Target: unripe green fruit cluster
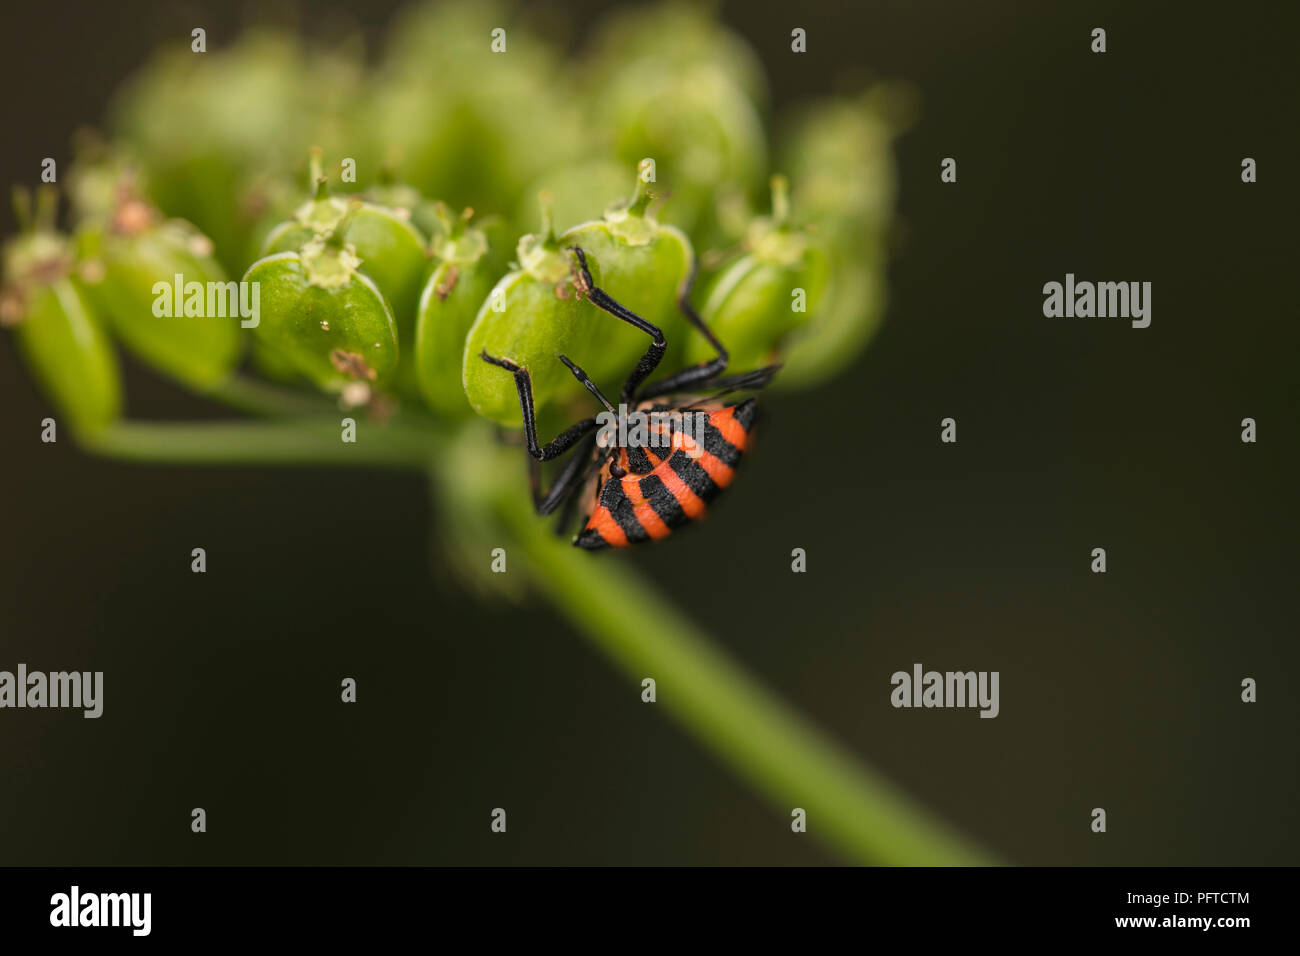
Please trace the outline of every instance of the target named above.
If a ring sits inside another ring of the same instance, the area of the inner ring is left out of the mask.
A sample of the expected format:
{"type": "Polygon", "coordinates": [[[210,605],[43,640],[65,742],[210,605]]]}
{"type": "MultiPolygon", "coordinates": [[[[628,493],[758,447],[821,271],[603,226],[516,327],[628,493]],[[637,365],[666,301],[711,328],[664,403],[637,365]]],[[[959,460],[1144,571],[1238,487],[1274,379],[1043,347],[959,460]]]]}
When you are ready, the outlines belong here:
{"type": "Polygon", "coordinates": [[[509,28],[509,55],[494,47],[499,9],[455,0],[419,8],[395,29],[393,45],[364,84],[361,60],[264,30],[201,58],[162,56],[124,88],[113,111],[116,137],[79,157],[67,179],[74,213],[67,234],[58,230],[48,189],[23,234],[6,244],[0,314],[53,402],[83,430],[102,428],[120,416],[123,402],[115,343],[166,377],[199,392],[216,392],[246,367],[283,383],[339,395],[346,405],[375,401],[453,421],[478,414],[507,427],[521,424],[514,383],[478,359],[483,350],[529,369],[540,416],[590,407],[590,397],[556,358],[563,352],[612,392],[646,348],[645,336],[591,305],[574,266],[573,247],[583,249],[594,280],[605,292],[662,330],[669,344],[659,374],[711,358],[710,345],[683,320],[678,301],[694,276],[693,305],[730,352],[732,371],[783,361],[777,385],[810,384],[836,372],[866,342],[878,321],[893,184],[888,146],[904,112],[882,91],[808,108],[774,151],[791,178],[772,177],[770,211],[765,200],[767,102],[761,65],[749,46],[700,11],[670,4],[616,16],[595,31],[588,53],[567,58],[521,26],[509,28]],[[179,309],[181,288],[231,289],[243,282],[259,289],[257,318],[179,309]],[[177,282],[177,307],[159,311],[159,285],[177,282]],[[304,194],[301,160],[313,140],[325,148],[311,151],[304,194]],[[541,230],[533,233],[538,195],[545,195],[541,230]],[[325,175],[325,156],[353,174],[325,175]],[[429,68],[429,43],[441,50],[437,71],[429,68]]]}

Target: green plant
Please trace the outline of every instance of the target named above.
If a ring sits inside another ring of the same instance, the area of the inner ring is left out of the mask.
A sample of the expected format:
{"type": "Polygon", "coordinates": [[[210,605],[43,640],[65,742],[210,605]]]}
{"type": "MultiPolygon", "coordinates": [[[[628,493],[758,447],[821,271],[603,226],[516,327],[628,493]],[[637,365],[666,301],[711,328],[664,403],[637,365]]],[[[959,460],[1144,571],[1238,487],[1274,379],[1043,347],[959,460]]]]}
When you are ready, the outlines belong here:
{"type": "Polygon", "coordinates": [[[16,324],[16,337],[25,361],[77,430],[88,433],[104,427],[118,418],[122,405],[122,390],[117,360],[108,337],[85,294],[82,284],[72,273],[73,256],[70,244],[55,232],[55,191],[41,190],[34,215],[29,194],[20,190],[15,192],[15,202],[23,234],[5,244],[3,257],[6,286],[0,305],[0,318],[16,324]]]}
{"type": "Polygon", "coordinates": [[[259,342],[272,353],[326,391],[340,391],[351,382],[372,383],[379,389],[390,385],[397,372],[399,353],[398,331],[389,305],[376,283],[363,272],[353,246],[345,242],[344,221],[338,226],[306,243],[300,251],[276,253],[256,261],[244,276],[245,283],[257,283],[261,310],[255,332],[259,342]]]}
{"type": "MultiPolygon", "coordinates": [[[[791,226],[786,178],[777,175],[772,182],[772,216],[756,218],[749,226],[744,242],[745,254],[717,274],[707,291],[701,315],[721,341],[737,341],[750,346],[732,349],[732,364],[744,368],[761,366],[770,359],[773,345],[779,349],[790,333],[818,314],[827,279],[827,258],[824,245],[814,233],[791,226]]],[[[707,343],[698,338],[692,339],[686,356],[690,362],[704,361],[711,355],[707,343]]]]}
{"type": "Polygon", "coordinates": [[[892,184],[887,143],[901,125],[898,97],[882,92],[820,107],[781,146],[792,180],[775,179],[771,217],[750,215],[768,169],[762,74],[749,48],[696,9],[667,4],[602,27],[590,55],[570,67],[522,24],[511,35],[509,56],[490,52],[492,30],[518,17],[496,6],[464,3],[419,8],[405,21],[381,66],[363,76],[354,58],[262,32],[198,62],[168,54],[145,68],[117,101],[115,138],[77,165],[75,241],[58,235],[50,214],[6,248],[4,308],[53,404],[72,419],[83,447],[99,454],[150,462],[393,467],[427,474],[440,520],[441,547],[469,586],[490,598],[540,596],[633,676],[651,672],[673,687],[671,712],[738,773],[785,806],[803,806],[820,821],[816,830],[850,860],[887,863],[969,863],[985,857],[755,684],[692,623],[628,568],[560,543],[531,509],[517,452],[494,439],[498,426],[519,427],[518,404],[511,378],[475,360],[482,349],[529,367],[542,423],[567,422],[590,398],[554,357],[564,351],[599,376],[626,368],[646,341],[584,301],[568,246],[584,248],[596,281],[665,328],[669,371],[697,355],[675,306],[698,264],[705,311],[738,357],[787,356],[794,384],[816,385],[866,343],[878,319],[892,184]],[[116,338],[159,372],[258,419],[216,423],[148,423],[121,419],[115,362],[100,316],[116,338]],[[174,275],[225,288],[222,264],[260,289],[260,314],[162,318],[154,306],[174,275]],[[356,197],[329,196],[321,155],[353,163],[356,197]],[[309,173],[316,197],[295,203],[300,158],[320,143],[309,173]],[[539,186],[547,186],[540,232],[517,237],[539,186]],[[610,619],[638,615],[658,621],[652,634],[607,627],[610,619]],[[340,406],[359,420],[356,443],[340,440],[340,406]],[[511,574],[488,574],[490,549],[511,553],[511,574]],[[620,202],[610,170],[633,177],[636,191],[620,202]],[[249,339],[255,376],[234,367],[249,339]],[[837,166],[830,180],[809,153],[837,166]]]}
{"type": "Polygon", "coordinates": [[[415,344],[418,382],[429,410],[450,419],[463,417],[470,409],[462,376],[464,342],[496,279],[497,272],[484,230],[469,225],[473,210],[467,209],[454,220],[445,204],[435,202],[433,212],[438,225],[431,247],[434,264],[420,297],[416,317],[415,344]]]}
{"type": "Polygon", "coordinates": [[[311,242],[335,235],[340,243],[348,245],[357,259],[359,270],[375,283],[399,322],[398,330],[401,340],[409,343],[413,340],[415,307],[426,270],[426,241],[407,215],[380,205],[354,198],[349,201],[329,195],[328,178],[323,174],[321,152],[314,149],[310,164],[314,195],[295,211],[293,218],[274,227],[263,242],[261,253],[263,257],[282,252],[301,253],[311,242]]]}

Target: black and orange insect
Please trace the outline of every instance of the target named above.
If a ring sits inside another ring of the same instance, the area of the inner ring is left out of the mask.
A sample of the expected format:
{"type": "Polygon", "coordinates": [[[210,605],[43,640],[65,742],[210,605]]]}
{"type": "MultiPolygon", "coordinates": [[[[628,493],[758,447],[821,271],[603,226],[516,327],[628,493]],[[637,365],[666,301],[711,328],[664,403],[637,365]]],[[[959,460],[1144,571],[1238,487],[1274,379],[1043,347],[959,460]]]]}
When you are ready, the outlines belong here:
{"type": "MultiPolygon", "coordinates": [[[[708,339],[717,357],[642,386],[659,365],[667,346],[662,330],[612,299],[594,284],[582,248],[572,247],[579,270],[579,285],[592,304],[649,335],[653,341],[623,383],[620,399],[624,408],[659,413],[650,429],[653,440],[644,443],[604,428],[595,416],[575,423],[546,445],[538,444],[531,380],[527,369],[508,359],[481,354],[483,360],[514,374],[530,461],[530,484],[537,513],[547,516],[563,505],[559,528],[566,527],[575,501],[583,500],[585,524],[573,544],[590,550],[624,546],[668,536],[675,528],[701,517],[719,492],[730,485],[736,468],[747,447],[757,411],[756,400],[723,402],[725,394],[764,387],[780,366],[775,365],[723,378],[729,353],[688,302],[695,269],[679,294],[678,306],[693,327],[708,339]],[[541,490],[541,464],[561,456],[577,445],[582,451],[567,462],[548,491],[541,490]],[[689,414],[703,427],[681,428],[676,424],[689,414]]],[[[580,368],[564,355],[557,357],[613,417],[619,412],[580,368]]]]}

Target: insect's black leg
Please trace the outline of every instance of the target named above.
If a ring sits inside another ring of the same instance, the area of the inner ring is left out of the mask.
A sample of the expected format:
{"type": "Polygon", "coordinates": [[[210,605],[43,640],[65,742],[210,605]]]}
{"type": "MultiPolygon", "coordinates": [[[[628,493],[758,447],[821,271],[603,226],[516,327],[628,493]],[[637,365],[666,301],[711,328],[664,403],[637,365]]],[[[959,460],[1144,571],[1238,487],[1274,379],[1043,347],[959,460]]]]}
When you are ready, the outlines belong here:
{"type": "Polygon", "coordinates": [[[566,504],[565,511],[560,520],[560,531],[568,522],[571,503],[586,480],[592,463],[591,454],[595,446],[595,437],[589,437],[580,447],[579,452],[571,457],[548,490],[541,492],[541,462],[534,458],[530,460],[530,488],[537,513],[544,516],[550,514],[562,503],[566,504]]]}
{"type": "MultiPolygon", "coordinates": [[[[591,479],[601,466],[604,458],[593,454],[596,449],[596,440],[592,436],[575,452],[574,460],[581,463],[578,471],[570,477],[564,476],[557,480],[556,485],[563,479],[569,482],[564,494],[558,496],[562,498],[559,516],[554,527],[555,533],[560,536],[564,536],[573,523],[574,513],[591,479]]],[[[556,491],[553,487],[548,495],[556,495],[556,491]]]]}
{"type": "MultiPolygon", "coordinates": [[[[594,437],[587,440],[558,477],[552,487],[544,496],[538,493],[541,463],[533,459],[530,475],[534,499],[539,514],[547,515],[565,498],[565,508],[557,524],[557,532],[562,534],[571,517],[572,508],[576,501],[576,495],[569,494],[585,483],[600,460],[592,460],[592,452],[597,444],[594,437]]],[[[617,414],[617,410],[581,368],[561,353],[558,358],[597,400],[612,414],[617,414]]]]}
{"type": "Polygon", "coordinates": [[[744,390],[757,390],[765,387],[782,367],[782,364],[774,364],[751,371],[718,378],[703,384],[710,390],[709,394],[703,396],[682,408],[695,408],[734,392],[744,390]]]}
{"type": "Polygon", "coordinates": [[[729,359],[727,350],[707,326],[691,304],[690,297],[698,270],[698,260],[693,260],[690,272],[679,293],[678,300],[679,309],[693,327],[704,336],[717,353],[714,359],[689,367],[648,385],[639,391],[636,397],[638,401],[692,388],[719,375],[726,369],[729,359]]]}
{"type": "Polygon", "coordinates": [[[596,286],[587,265],[584,251],[577,246],[569,248],[575,253],[589,299],[593,304],[651,336],[652,342],[624,383],[621,394],[623,403],[628,403],[641,384],[657,367],[666,349],[666,341],[660,329],[621,305],[596,286]]]}
{"type": "Polygon", "coordinates": [[[721,377],[708,382],[709,389],[719,389],[718,395],[725,394],[732,391],[747,389],[754,390],[764,388],[783,366],[779,363],[740,373],[721,377]]]}
{"type": "Polygon", "coordinates": [[[537,438],[534,404],[531,387],[531,381],[528,371],[509,359],[496,358],[483,351],[480,357],[485,361],[511,372],[514,376],[521,408],[526,443],[529,454],[538,462],[549,461],[565,453],[578,441],[597,427],[597,420],[593,418],[586,419],[571,426],[546,445],[539,445],[537,438]]]}
{"type": "Polygon", "coordinates": [[[567,537],[569,527],[571,527],[580,491],[580,486],[572,487],[564,500],[558,517],[552,529],[557,537],[567,537]]]}

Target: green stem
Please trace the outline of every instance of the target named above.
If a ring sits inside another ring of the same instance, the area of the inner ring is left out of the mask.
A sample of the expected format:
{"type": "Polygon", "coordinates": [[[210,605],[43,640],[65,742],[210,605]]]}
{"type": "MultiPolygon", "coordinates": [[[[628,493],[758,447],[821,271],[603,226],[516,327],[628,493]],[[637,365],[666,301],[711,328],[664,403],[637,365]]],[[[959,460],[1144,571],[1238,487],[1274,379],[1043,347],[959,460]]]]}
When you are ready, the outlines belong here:
{"type": "Polygon", "coordinates": [[[677,609],[673,602],[632,574],[612,555],[591,555],[556,540],[519,495],[499,498],[498,512],[523,546],[532,576],[550,602],[634,680],[653,677],[665,706],[688,730],[787,813],[797,806],[807,810],[808,828],[852,861],[889,865],[966,865],[994,863],[988,855],[920,808],[892,784],[835,743],[756,682],[677,609]],[[620,626],[620,621],[653,622],[653,626],[620,626]]]}
{"type": "Polygon", "coordinates": [[[435,446],[436,435],[396,424],[376,425],[358,419],[355,442],[343,442],[340,419],[300,419],[288,422],[146,423],[122,422],[80,438],[83,445],[97,454],[128,460],[178,464],[246,465],[251,464],[293,465],[346,465],[424,469],[435,446]]]}
{"type": "Polygon", "coordinates": [[[785,176],[778,174],[771,177],[772,214],[771,219],[773,226],[781,227],[786,225],[789,217],[789,187],[788,180],[785,176]]]}
{"type": "Polygon", "coordinates": [[[331,411],[331,403],[318,393],[310,393],[266,383],[237,374],[233,374],[208,390],[200,392],[204,397],[221,402],[232,408],[252,414],[273,417],[323,416],[331,411]]]}
{"type": "Polygon", "coordinates": [[[609,555],[591,555],[557,540],[510,479],[514,470],[501,464],[510,450],[494,447],[485,430],[468,430],[453,443],[437,432],[394,422],[384,426],[361,423],[356,444],[344,443],[335,420],[306,419],[288,422],[177,424],[121,423],[82,440],[92,451],[125,459],[192,464],[345,464],[430,469],[449,507],[494,513],[518,544],[529,577],[551,603],[633,679],[654,678],[669,712],[734,770],[787,812],[797,806],[807,810],[809,830],[852,861],[892,865],[965,865],[994,862],[984,852],[912,802],[905,794],[834,742],[755,681],[670,602],[609,555]],[[620,626],[619,621],[654,621],[654,627],[620,626]]]}

